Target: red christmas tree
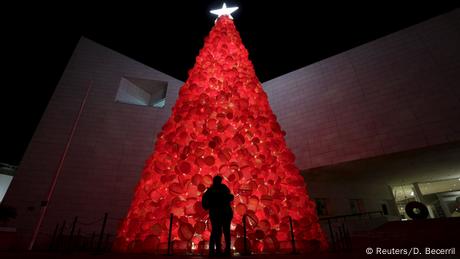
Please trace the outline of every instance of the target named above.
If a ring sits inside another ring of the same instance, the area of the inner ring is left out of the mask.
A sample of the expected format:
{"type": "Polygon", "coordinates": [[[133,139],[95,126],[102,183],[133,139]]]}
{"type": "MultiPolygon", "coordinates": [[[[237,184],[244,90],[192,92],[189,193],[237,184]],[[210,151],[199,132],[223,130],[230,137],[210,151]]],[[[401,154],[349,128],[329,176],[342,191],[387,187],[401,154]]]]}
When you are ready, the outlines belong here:
{"type": "Polygon", "coordinates": [[[214,175],[220,174],[235,196],[233,204],[234,216],[232,223],[232,240],[237,251],[241,251],[244,242],[242,238],[243,229],[242,222],[243,215],[247,214],[247,234],[252,252],[277,252],[291,245],[290,237],[289,217],[292,218],[297,249],[302,251],[315,244],[324,250],[327,244],[319,225],[314,202],[309,199],[303,177],[294,163],[295,157],[285,144],[284,135],[269,105],[267,96],[257,78],[248,54],[230,17],[225,15],[218,18],[196,60],[195,66],[189,72],[189,78],[181,88],[171,116],[158,135],[154,151],[146,163],[127,216],[121,224],[114,246],[115,251],[134,252],[162,252],[167,247],[170,212],[174,215],[172,234],[175,248],[196,251],[205,248],[210,236],[210,225],[207,212],[201,207],[201,195],[210,186],[214,175]]]}

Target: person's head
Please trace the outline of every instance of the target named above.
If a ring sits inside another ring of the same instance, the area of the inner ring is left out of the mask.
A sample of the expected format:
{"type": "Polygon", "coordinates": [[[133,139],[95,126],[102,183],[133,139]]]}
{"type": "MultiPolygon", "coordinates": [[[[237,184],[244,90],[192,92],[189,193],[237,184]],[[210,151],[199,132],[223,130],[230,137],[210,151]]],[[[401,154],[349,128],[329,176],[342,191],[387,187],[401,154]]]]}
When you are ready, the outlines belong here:
{"type": "Polygon", "coordinates": [[[213,181],[213,185],[218,185],[222,183],[222,177],[220,175],[216,175],[215,177],[214,175],[213,181]]]}

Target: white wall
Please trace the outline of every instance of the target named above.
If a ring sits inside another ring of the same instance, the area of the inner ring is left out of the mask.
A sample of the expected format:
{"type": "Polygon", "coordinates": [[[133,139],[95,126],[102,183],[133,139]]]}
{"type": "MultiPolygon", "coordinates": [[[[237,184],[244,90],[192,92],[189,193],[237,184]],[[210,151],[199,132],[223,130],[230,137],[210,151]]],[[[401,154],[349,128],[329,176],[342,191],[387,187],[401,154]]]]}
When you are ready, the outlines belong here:
{"type": "Polygon", "coordinates": [[[317,167],[451,142],[460,141],[460,47],[460,9],[451,12],[376,40],[263,83],[269,98],[270,104],[282,128],[287,132],[286,142],[297,157],[296,164],[303,170],[317,167]]]}
{"type": "MultiPolygon", "coordinates": [[[[82,37],[72,56],[38,126],[5,197],[4,203],[17,208],[18,217],[7,224],[17,228],[18,240],[17,248],[24,248],[30,241],[30,237],[39,216],[41,201],[46,200],[51,181],[58,165],[87,89],[91,83],[93,88],[89,94],[65,160],[38,237],[37,246],[47,245],[47,239],[57,223],[68,222],[78,215],[80,222],[92,222],[103,217],[106,211],[110,217],[106,229],[106,233],[115,233],[121,218],[125,217],[133,196],[134,187],[138,183],[145,161],[151,154],[157,134],[168,119],[183,82],[82,37]],[[158,108],[120,103],[116,99],[121,79],[126,77],[168,82],[168,87],[165,108],[158,108]]],[[[82,225],[82,232],[90,233],[100,228],[100,224],[82,225]]]]}
{"type": "Polygon", "coordinates": [[[13,178],[13,176],[0,174],[0,203],[1,203],[8,188],[13,178]]]}

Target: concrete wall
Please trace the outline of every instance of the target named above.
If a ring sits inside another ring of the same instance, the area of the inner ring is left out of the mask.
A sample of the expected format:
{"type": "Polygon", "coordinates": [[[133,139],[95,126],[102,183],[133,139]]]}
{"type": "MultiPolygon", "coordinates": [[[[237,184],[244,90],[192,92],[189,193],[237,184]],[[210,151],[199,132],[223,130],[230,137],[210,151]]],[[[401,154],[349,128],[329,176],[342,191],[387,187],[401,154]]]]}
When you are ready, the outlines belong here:
{"type": "Polygon", "coordinates": [[[326,198],[329,202],[329,216],[354,214],[353,213],[350,206],[350,199],[359,199],[363,201],[363,212],[380,211],[382,210],[382,203],[387,205],[389,215],[397,216],[397,212],[393,202],[394,198],[390,188],[384,184],[379,184],[356,182],[357,183],[343,182],[308,182],[308,191],[311,198],[326,198]]]}
{"type": "MultiPolygon", "coordinates": [[[[68,226],[75,216],[79,216],[81,222],[88,223],[103,217],[105,212],[109,212],[108,233],[114,233],[119,219],[125,216],[145,161],[152,151],[156,135],[168,118],[182,82],[84,38],[79,43],[55,91],[30,143],[15,177],[5,197],[4,203],[14,205],[18,210],[18,219],[9,224],[16,226],[22,247],[29,241],[31,232],[37,221],[40,209],[40,201],[45,200],[53,175],[56,170],[88,86],[93,84],[74,136],[53,196],[49,203],[49,209],[42,227],[40,238],[47,239],[46,233],[52,233],[56,223],[67,220],[68,226]],[[157,80],[169,82],[165,108],[158,108],[126,104],[115,101],[120,81],[123,76],[157,80]]],[[[80,225],[82,231],[90,233],[101,226],[102,221],[91,225],[80,225]]]]}
{"type": "Polygon", "coordinates": [[[287,132],[286,141],[297,157],[296,163],[301,169],[305,169],[370,157],[460,140],[460,9],[384,37],[274,79],[263,84],[269,97],[271,106],[277,116],[282,127],[287,132]]]}

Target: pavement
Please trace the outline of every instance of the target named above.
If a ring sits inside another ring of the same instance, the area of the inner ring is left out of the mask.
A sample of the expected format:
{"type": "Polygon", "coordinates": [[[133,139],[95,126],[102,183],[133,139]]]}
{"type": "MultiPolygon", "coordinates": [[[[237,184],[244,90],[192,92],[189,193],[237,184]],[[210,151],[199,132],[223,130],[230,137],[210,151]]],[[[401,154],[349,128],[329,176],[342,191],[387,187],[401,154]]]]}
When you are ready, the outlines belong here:
{"type": "Polygon", "coordinates": [[[215,257],[191,255],[173,255],[169,256],[165,255],[139,254],[128,254],[106,253],[102,254],[82,253],[43,252],[0,252],[0,259],[23,259],[27,258],[34,259],[61,259],[65,258],[74,259],[140,259],[178,259],[221,258],[250,259],[302,259],[306,258],[323,259],[360,259],[387,258],[391,259],[400,258],[438,258],[447,259],[460,258],[460,252],[457,252],[456,255],[409,255],[411,256],[403,255],[367,255],[365,251],[344,252],[340,253],[305,254],[294,255],[278,254],[264,254],[245,256],[219,257],[215,257]]]}

